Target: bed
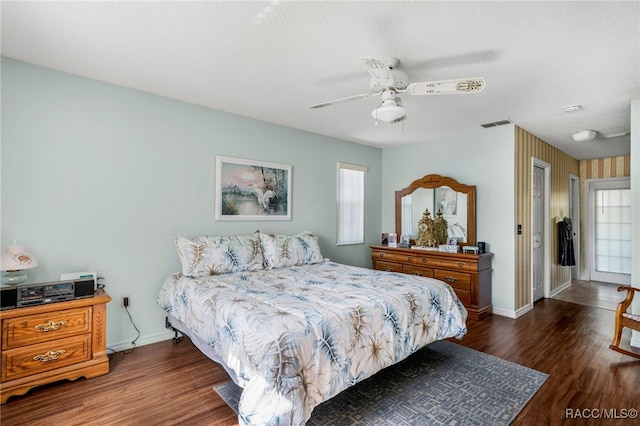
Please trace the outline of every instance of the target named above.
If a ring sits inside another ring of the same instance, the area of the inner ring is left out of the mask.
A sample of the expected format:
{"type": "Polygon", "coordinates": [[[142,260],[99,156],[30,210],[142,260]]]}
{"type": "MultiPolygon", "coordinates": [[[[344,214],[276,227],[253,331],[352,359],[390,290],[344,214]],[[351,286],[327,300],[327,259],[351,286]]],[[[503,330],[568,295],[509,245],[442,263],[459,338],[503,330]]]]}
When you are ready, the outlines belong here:
{"type": "Polygon", "coordinates": [[[202,352],[225,368],[234,382],[243,388],[238,409],[240,425],[303,425],[310,417],[314,407],[388,366],[400,361],[433,341],[453,337],[461,338],[466,332],[466,310],[448,284],[434,279],[367,269],[336,263],[322,257],[316,236],[309,232],[292,235],[269,235],[258,232],[252,235],[228,237],[175,238],[183,270],[168,277],[159,294],[158,303],[166,312],[174,326],[189,337],[202,352]]]}

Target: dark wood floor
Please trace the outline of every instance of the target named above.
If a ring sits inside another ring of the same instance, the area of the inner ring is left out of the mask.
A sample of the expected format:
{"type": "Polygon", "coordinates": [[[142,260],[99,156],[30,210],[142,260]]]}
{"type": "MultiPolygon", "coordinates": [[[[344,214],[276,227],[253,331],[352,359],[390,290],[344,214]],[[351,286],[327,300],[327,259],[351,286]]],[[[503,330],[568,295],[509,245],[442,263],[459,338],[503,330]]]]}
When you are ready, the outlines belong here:
{"type": "Polygon", "coordinates": [[[617,291],[619,285],[615,284],[592,281],[574,280],[568,288],[553,297],[554,299],[566,301],[615,311],[617,304],[625,298],[626,292],[621,292],[617,291]]]}
{"type": "MultiPolygon", "coordinates": [[[[583,414],[600,413],[604,410],[616,410],[619,415],[627,410],[640,409],[640,361],[608,349],[614,324],[614,314],[611,310],[547,298],[537,303],[534,310],[516,320],[498,316],[492,316],[480,322],[468,321],[469,334],[456,343],[547,373],[550,377],[515,420],[513,425],[640,425],[640,419],[567,419],[567,409],[583,414]]],[[[211,388],[229,379],[225,372],[197,350],[187,339],[177,345],[168,341],[140,347],[131,353],[112,359],[110,374],[93,379],[59,383],[34,390],[21,397],[13,397],[1,407],[1,425],[175,425],[238,425],[236,416],[211,388]]],[[[630,335],[627,329],[623,340],[628,343],[630,335]]]]}

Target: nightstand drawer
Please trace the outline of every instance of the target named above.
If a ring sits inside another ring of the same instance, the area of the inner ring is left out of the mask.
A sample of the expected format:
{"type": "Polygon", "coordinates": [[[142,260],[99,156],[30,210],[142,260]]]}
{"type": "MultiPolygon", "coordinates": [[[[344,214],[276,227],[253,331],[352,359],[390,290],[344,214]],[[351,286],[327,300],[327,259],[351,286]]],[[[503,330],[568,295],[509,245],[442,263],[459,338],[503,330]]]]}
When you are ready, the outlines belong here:
{"type": "Polygon", "coordinates": [[[441,280],[448,284],[455,289],[459,289],[469,291],[471,287],[471,275],[469,274],[463,273],[444,270],[434,270],[434,278],[441,280]]]}
{"type": "Polygon", "coordinates": [[[6,350],[2,352],[2,381],[11,380],[55,369],[91,359],[90,334],[86,335],[71,337],[23,347],[15,349],[6,350]]]}
{"type": "Polygon", "coordinates": [[[434,271],[432,268],[428,268],[420,267],[412,265],[411,265],[406,264],[402,265],[402,272],[406,274],[408,274],[427,277],[434,277],[434,271]]]}
{"type": "Polygon", "coordinates": [[[2,341],[3,350],[27,345],[91,332],[91,307],[82,307],[84,308],[71,309],[54,312],[45,313],[3,320],[2,341]]]}

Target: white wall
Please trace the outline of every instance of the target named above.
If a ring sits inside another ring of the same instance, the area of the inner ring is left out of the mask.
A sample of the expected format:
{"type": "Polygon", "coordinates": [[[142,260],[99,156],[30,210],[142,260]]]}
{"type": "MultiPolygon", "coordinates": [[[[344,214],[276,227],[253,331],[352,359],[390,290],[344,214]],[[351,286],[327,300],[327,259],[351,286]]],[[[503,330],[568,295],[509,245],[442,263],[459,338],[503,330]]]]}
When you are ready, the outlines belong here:
{"type": "Polygon", "coordinates": [[[250,233],[256,230],[287,233],[310,230],[320,234],[320,245],[324,255],[340,262],[364,266],[370,266],[369,244],[379,241],[380,222],[382,154],[381,150],[179,102],[2,58],[1,241],[3,246],[16,239],[38,258],[39,266],[29,272],[34,283],[58,280],[61,273],[93,269],[105,278],[106,289],[114,300],[108,304],[107,345],[118,350],[129,345],[136,334],[120,304],[121,296],[131,296],[130,312],[142,335],[139,345],[169,337],[164,327],[164,313],[156,304],[156,297],[165,277],[181,268],[172,242],[174,236],[223,235],[250,233]],[[214,222],[214,184],[216,154],[293,165],[292,222],[214,222]],[[336,161],[343,161],[369,166],[366,178],[366,245],[336,247],[336,161]]]}
{"type": "MultiPolygon", "coordinates": [[[[640,99],[632,100],[631,107],[631,130],[630,134],[631,144],[631,171],[630,184],[632,196],[631,211],[631,240],[632,260],[632,265],[631,282],[632,286],[640,288],[640,247],[640,162],[637,160],[640,159],[640,99]]],[[[636,347],[640,347],[640,332],[632,332],[631,344],[636,347]]],[[[640,313],[640,298],[637,292],[632,307],[634,313],[640,313]]]]}
{"type": "Polygon", "coordinates": [[[438,174],[451,177],[461,183],[476,186],[476,228],[477,240],[487,242],[489,251],[493,253],[492,300],[494,312],[510,316],[515,315],[515,289],[514,284],[515,266],[514,218],[515,192],[514,188],[515,168],[514,164],[515,152],[515,128],[512,124],[503,126],[480,130],[469,134],[436,140],[428,140],[421,144],[383,149],[382,220],[382,231],[393,232],[395,226],[394,197],[395,191],[406,187],[414,180],[428,174],[438,174]]]}

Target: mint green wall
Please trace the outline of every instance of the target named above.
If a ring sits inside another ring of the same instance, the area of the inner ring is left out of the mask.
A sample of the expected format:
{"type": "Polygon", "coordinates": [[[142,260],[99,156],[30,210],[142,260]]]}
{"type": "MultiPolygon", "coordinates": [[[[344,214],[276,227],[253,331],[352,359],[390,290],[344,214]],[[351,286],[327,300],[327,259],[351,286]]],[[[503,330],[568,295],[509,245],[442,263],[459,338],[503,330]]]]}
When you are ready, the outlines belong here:
{"type": "Polygon", "coordinates": [[[370,266],[369,244],[380,241],[382,150],[221,112],[2,58],[1,241],[3,246],[16,239],[38,258],[40,264],[30,274],[34,282],[58,280],[62,272],[94,270],[106,278],[106,289],[114,300],[108,305],[108,347],[123,349],[136,336],[120,303],[121,296],[131,296],[130,312],[142,335],[139,345],[168,338],[163,313],[156,305],[156,297],[165,277],[181,268],[172,242],[175,236],[250,234],[257,229],[269,232],[292,233],[308,229],[318,233],[323,254],[335,261],[363,266],[370,266]],[[292,222],[214,222],[215,155],[224,155],[293,165],[292,222]],[[366,245],[336,247],[336,161],[350,162],[369,166],[366,178],[366,245]]]}
{"type": "Polygon", "coordinates": [[[479,128],[477,132],[436,140],[429,140],[420,144],[383,149],[382,222],[383,232],[393,232],[395,225],[394,198],[395,191],[408,186],[413,180],[428,174],[438,174],[451,177],[461,183],[476,186],[476,228],[477,240],[487,242],[489,249],[493,254],[492,297],[494,312],[502,315],[515,316],[515,303],[514,268],[515,262],[514,231],[515,227],[514,218],[515,192],[514,188],[515,168],[514,164],[515,148],[515,128],[512,124],[486,129],[479,128]]]}

